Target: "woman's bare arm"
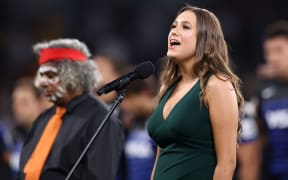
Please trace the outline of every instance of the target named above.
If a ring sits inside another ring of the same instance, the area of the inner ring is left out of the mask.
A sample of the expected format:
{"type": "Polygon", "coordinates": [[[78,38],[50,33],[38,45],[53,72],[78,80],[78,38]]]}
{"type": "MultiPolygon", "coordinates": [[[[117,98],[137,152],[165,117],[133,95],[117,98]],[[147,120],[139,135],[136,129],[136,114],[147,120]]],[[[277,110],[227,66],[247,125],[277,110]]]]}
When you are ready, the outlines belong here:
{"type": "Polygon", "coordinates": [[[214,140],[217,159],[217,163],[214,174],[213,180],[231,180],[233,176],[236,164],[237,133],[238,121],[239,114],[238,113],[238,107],[236,94],[234,89],[230,81],[224,81],[220,79],[213,75],[208,82],[207,86],[205,99],[208,105],[209,111],[212,127],[214,140]]]}

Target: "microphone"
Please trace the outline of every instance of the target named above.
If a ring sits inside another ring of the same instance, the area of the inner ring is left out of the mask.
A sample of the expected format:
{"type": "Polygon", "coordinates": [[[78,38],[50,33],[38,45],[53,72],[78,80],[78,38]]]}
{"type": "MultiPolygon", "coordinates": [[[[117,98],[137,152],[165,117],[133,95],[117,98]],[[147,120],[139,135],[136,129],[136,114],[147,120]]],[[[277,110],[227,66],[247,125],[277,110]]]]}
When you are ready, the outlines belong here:
{"type": "Polygon", "coordinates": [[[149,61],[145,62],[144,62],[136,66],[135,70],[125,75],[124,75],[117,79],[105,85],[97,91],[97,93],[99,96],[103,94],[106,94],[114,90],[121,90],[127,87],[129,84],[131,82],[138,79],[144,79],[148,77],[155,72],[155,68],[153,64],[149,61]]]}

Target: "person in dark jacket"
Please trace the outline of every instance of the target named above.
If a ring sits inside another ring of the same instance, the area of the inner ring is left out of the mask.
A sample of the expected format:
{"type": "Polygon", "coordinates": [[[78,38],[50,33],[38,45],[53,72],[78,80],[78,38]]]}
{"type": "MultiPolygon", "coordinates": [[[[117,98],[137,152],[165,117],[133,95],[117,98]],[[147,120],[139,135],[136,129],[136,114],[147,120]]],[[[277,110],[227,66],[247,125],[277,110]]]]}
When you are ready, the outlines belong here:
{"type": "MultiPolygon", "coordinates": [[[[90,55],[89,51],[85,44],[75,39],[58,39],[47,42],[36,44],[34,50],[39,56],[39,67],[35,83],[36,87],[40,88],[44,94],[54,105],[46,111],[41,114],[35,121],[31,130],[24,144],[20,160],[20,170],[19,179],[32,180],[61,180],[65,179],[73,165],[81,153],[108,112],[107,107],[90,94],[91,90],[95,87],[99,79],[99,74],[96,65],[88,59],[90,55]]],[[[118,119],[112,117],[105,125],[97,138],[80,163],[78,167],[71,177],[74,180],[114,180],[115,178],[122,147],[122,130],[118,119]]]]}

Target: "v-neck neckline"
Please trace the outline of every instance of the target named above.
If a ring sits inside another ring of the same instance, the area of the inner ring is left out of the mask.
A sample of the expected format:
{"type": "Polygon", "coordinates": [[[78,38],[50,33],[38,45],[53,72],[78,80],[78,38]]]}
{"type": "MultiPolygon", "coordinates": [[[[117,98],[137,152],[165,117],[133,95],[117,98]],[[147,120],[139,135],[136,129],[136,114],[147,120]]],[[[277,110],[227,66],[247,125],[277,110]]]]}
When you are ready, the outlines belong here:
{"type": "Polygon", "coordinates": [[[168,100],[174,91],[177,86],[177,85],[181,79],[180,77],[178,80],[173,83],[171,87],[167,93],[167,96],[166,96],[162,105],[161,112],[162,121],[166,122],[168,120],[175,109],[183,100],[187,96],[189,95],[192,90],[193,90],[195,86],[196,87],[199,82],[199,79],[195,82],[189,90],[178,100],[167,115],[165,119],[164,116],[164,108],[168,100]]]}

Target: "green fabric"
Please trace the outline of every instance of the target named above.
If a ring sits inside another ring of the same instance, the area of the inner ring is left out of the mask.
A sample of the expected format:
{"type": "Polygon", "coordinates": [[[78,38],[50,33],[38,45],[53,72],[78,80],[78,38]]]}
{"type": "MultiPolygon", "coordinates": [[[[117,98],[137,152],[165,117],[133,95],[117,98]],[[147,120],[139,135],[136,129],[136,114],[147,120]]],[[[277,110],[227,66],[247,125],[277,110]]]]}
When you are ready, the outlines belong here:
{"type": "Polygon", "coordinates": [[[214,143],[211,125],[210,121],[209,112],[205,105],[200,103],[200,98],[199,96],[201,91],[200,84],[199,80],[174,107],[166,119],[165,121],[163,118],[163,107],[177,85],[179,81],[176,81],[167,91],[159,103],[159,104],[151,116],[148,122],[148,130],[150,135],[157,143],[161,150],[157,165],[155,171],[154,180],[209,180],[213,179],[213,175],[216,164],[216,156],[214,147],[214,143]]]}

